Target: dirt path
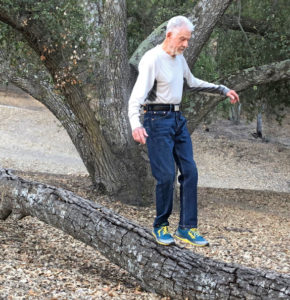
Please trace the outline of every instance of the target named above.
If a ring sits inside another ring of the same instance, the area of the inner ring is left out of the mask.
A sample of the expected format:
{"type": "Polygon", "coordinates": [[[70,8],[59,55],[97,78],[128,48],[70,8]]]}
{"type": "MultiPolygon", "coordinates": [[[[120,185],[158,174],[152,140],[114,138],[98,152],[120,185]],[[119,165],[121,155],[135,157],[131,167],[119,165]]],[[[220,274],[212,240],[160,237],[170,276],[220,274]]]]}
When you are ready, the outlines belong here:
{"type": "Polygon", "coordinates": [[[59,122],[43,105],[29,97],[24,97],[16,93],[6,93],[2,91],[0,94],[0,163],[3,167],[26,171],[36,171],[60,174],[88,174],[77,152],[68,135],[59,122]]]}
{"type": "Polygon", "coordinates": [[[195,151],[195,157],[199,170],[199,185],[205,187],[232,188],[262,190],[268,190],[280,192],[290,192],[290,145],[290,118],[281,129],[276,124],[276,131],[271,134],[274,134],[266,138],[270,140],[267,142],[255,138],[251,135],[255,130],[255,123],[248,124],[243,120],[241,125],[237,126],[226,120],[220,120],[208,126],[208,132],[204,131],[202,126],[195,131],[192,137],[195,151]],[[288,137],[284,136],[285,133],[289,135],[288,137]],[[279,137],[279,130],[282,134],[279,137]]]}

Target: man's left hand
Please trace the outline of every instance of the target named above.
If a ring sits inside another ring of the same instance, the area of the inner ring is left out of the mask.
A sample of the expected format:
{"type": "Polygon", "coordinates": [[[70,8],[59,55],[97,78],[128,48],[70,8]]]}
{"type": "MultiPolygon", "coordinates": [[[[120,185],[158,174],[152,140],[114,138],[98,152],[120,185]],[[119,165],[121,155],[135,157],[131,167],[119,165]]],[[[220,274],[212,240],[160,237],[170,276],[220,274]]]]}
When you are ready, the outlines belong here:
{"type": "Polygon", "coordinates": [[[235,104],[235,103],[239,102],[239,97],[237,93],[233,90],[231,90],[225,95],[230,98],[230,100],[231,104],[235,104]]]}

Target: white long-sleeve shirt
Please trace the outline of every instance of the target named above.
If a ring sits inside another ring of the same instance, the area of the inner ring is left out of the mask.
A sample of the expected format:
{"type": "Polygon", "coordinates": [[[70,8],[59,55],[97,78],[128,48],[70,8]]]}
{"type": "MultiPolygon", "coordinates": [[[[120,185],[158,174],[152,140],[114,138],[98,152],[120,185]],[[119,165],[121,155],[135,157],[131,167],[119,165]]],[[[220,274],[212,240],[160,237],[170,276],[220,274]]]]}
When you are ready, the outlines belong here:
{"type": "Polygon", "coordinates": [[[144,104],[178,104],[181,102],[184,83],[190,91],[200,91],[212,93],[217,93],[226,95],[229,90],[228,88],[222,85],[218,85],[201,80],[194,77],[191,72],[183,55],[181,54],[173,57],[168,54],[162,49],[161,45],[158,45],[145,53],[139,64],[139,74],[131,94],[129,101],[129,107],[128,114],[132,130],[142,126],[140,119],[140,107],[144,104]]]}

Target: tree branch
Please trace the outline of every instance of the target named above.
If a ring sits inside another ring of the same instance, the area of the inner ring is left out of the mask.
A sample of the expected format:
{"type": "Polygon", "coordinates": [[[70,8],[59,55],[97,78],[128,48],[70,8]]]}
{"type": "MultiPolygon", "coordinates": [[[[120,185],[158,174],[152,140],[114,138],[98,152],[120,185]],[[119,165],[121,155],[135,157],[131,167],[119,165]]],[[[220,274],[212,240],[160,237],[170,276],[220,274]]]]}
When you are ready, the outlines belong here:
{"type": "MultiPolygon", "coordinates": [[[[62,16],[57,16],[62,11],[60,7],[46,7],[45,1],[23,1],[19,0],[15,7],[8,1],[0,4],[0,21],[7,24],[20,33],[23,38],[34,51],[41,60],[40,62],[45,66],[55,81],[57,81],[55,75],[65,77],[64,73],[77,74],[85,74],[84,70],[88,70],[88,65],[93,63],[95,69],[98,64],[95,63],[99,58],[99,54],[97,50],[100,46],[102,31],[100,28],[102,24],[100,15],[103,11],[102,1],[82,0],[78,0],[78,7],[74,10],[70,7],[68,13],[64,10],[62,16]],[[47,9],[54,18],[53,21],[46,19],[47,15],[38,14],[32,7],[40,4],[44,6],[44,10],[47,9]],[[52,21],[57,23],[55,27],[50,26],[52,21]],[[74,35],[69,38],[70,33],[74,35]],[[73,24],[71,28],[69,24],[73,24]]],[[[88,78],[81,78],[84,81],[88,78]]]]}
{"type": "MultiPolygon", "coordinates": [[[[27,78],[23,78],[11,75],[7,76],[6,74],[5,78],[10,82],[21,89],[46,106],[55,116],[61,123],[70,137],[79,154],[83,158],[86,153],[85,145],[81,141],[83,138],[83,129],[77,121],[76,117],[74,114],[64,102],[64,100],[62,96],[55,93],[52,86],[46,82],[40,82],[31,80],[27,78]]],[[[86,159],[82,161],[86,166],[88,168],[86,159]]],[[[2,77],[0,73],[0,78],[2,77]]]]}
{"type": "MultiPolygon", "coordinates": [[[[219,81],[221,83],[238,92],[245,90],[253,86],[265,84],[270,82],[274,82],[282,80],[290,80],[290,59],[286,60],[269,64],[257,67],[247,68],[249,69],[242,70],[232,75],[227,78],[219,81]]],[[[190,100],[182,104],[183,108],[188,120],[188,128],[191,134],[200,123],[208,114],[211,111],[215,108],[218,103],[224,100],[225,96],[214,96],[209,94],[201,93],[188,98],[190,100]]]]}
{"type": "MultiPolygon", "coordinates": [[[[271,31],[268,24],[266,22],[260,21],[255,20],[250,18],[240,17],[240,23],[245,32],[256,34],[263,36],[268,32],[271,31]]],[[[236,16],[231,15],[227,14],[224,14],[222,18],[217,22],[217,26],[222,28],[234,30],[240,30],[240,27],[238,21],[238,17],[236,16]]]]}
{"type": "MultiPolygon", "coordinates": [[[[278,40],[280,41],[280,36],[276,37],[276,33],[275,29],[272,28],[270,23],[266,23],[265,21],[257,20],[252,19],[248,17],[247,18],[243,17],[240,18],[240,24],[239,24],[237,16],[229,15],[225,15],[218,21],[217,26],[221,28],[233,30],[241,30],[241,25],[243,29],[246,32],[259,35],[267,38],[268,35],[271,36],[271,39],[278,40]]],[[[284,31],[283,35],[285,35],[285,39],[289,41],[290,37],[288,33],[284,31]]]]}
{"type": "Polygon", "coordinates": [[[238,0],[238,5],[239,13],[238,15],[237,22],[241,31],[243,34],[245,38],[248,48],[251,49],[251,47],[249,41],[249,40],[245,31],[241,23],[241,8],[242,10],[241,4],[241,0],[238,0]]]}
{"type": "Polygon", "coordinates": [[[287,288],[290,284],[290,276],[269,271],[251,269],[241,266],[216,261],[202,256],[177,246],[166,247],[156,244],[149,230],[138,225],[91,201],[82,198],[66,190],[34,182],[29,182],[14,175],[8,170],[0,168],[0,185],[1,189],[0,210],[0,219],[4,220],[16,213],[18,219],[24,216],[31,216],[59,229],[90,246],[96,249],[112,262],[126,270],[139,281],[146,290],[177,299],[208,299],[212,298],[227,299],[232,297],[245,298],[250,294],[254,297],[266,296],[275,299],[289,297],[290,292],[287,288]]]}
{"type": "MultiPolygon", "coordinates": [[[[45,30],[45,26],[40,21],[36,22],[30,19],[29,12],[24,10],[21,14],[17,14],[6,10],[6,8],[0,5],[0,21],[9,25],[16,30],[21,33],[31,48],[37,53],[39,57],[43,54],[44,50],[47,45],[48,33],[45,30]]],[[[56,70],[62,59],[61,53],[60,51],[56,51],[49,54],[47,53],[43,62],[49,70],[56,70]]]]}
{"type": "Polygon", "coordinates": [[[237,91],[242,91],[252,86],[257,85],[264,84],[281,80],[290,80],[290,59],[286,59],[286,60],[275,62],[269,64],[256,67],[252,67],[244,70],[238,71],[237,73],[230,76],[228,78],[221,81],[224,84],[230,87],[232,87],[237,91]]]}

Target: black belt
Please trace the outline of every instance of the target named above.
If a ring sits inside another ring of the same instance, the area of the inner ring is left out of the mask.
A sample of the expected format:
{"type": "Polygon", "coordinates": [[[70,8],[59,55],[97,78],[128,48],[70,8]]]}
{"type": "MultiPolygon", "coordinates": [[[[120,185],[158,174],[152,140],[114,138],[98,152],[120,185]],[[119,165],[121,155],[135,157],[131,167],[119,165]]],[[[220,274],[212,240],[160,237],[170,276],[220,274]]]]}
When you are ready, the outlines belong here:
{"type": "Polygon", "coordinates": [[[180,105],[178,104],[147,104],[149,105],[144,105],[144,110],[147,111],[172,111],[177,112],[175,111],[180,111],[180,105]]]}

